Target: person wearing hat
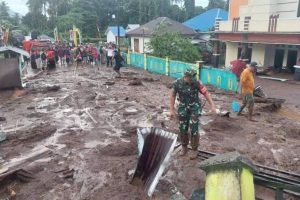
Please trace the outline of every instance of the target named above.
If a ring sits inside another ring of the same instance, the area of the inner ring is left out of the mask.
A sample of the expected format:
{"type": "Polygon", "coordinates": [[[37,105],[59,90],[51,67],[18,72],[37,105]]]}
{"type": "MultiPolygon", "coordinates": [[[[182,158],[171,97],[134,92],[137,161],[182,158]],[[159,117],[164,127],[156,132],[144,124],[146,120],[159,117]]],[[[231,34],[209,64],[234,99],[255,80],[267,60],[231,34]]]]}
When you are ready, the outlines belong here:
{"type": "Polygon", "coordinates": [[[253,94],[255,85],[254,84],[254,75],[256,71],[257,67],[257,63],[252,61],[242,73],[240,77],[240,82],[242,98],[243,98],[243,103],[238,114],[239,115],[241,115],[242,112],[245,107],[249,108],[248,109],[248,119],[251,121],[253,121],[252,117],[253,113],[254,105],[254,99],[253,94]]]}
{"type": "Polygon", "coordinates": [[[186,155],[188,151],[189,138],[188,133],[189,127],[191,134],[191,144],[193,152],[190,158],[192,160],[197,158],[199,141],[199,135],[198,131],[199,127],[199,116],[202,108],[200,99],[199,94],[200,92],[206,98],[209,103],[211,107],[212,112],[216,113],[216,108],[210,94],[205,86],[199,81],[197,81],[197,75],[196,71],[192,69],[188,69],[184,74],[184,77],[175,81],[173,85],[173,89],[171,93],[170,100],[170,117],[174,118],[176,115],[174,106],[176,97],[178,95],[179,104],[178,108],[178,112],[180,137],[182,146],[182,150],[180,154],[182,156],[186,155]]]}

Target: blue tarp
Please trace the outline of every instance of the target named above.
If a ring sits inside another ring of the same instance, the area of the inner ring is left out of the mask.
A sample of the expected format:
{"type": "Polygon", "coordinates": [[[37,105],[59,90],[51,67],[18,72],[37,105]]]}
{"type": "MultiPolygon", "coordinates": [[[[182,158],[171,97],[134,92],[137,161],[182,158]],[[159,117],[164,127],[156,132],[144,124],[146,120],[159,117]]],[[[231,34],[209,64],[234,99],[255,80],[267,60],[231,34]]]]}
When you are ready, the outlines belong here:
{"type": "Polygon", "coordinates": [[[183,24],[197,31],[201,31],[203,32],[208,31],[214,27],[215,25],[216,18],[221,18],[221,21],[225,21],[228,20],[228,13],[227,11],[223,9],[216,8],[207,11],[191,19],[188,20],[183,24]]]}
{"type": "MultiPolygon", "coordinates": [[[[109,28],[108,26],[108,31],[112,31],[112,33],[116,36],[118,36],[118,27],[116,26],[110,26],[109,28]]],[[[120,37],[125,37],[125,30],[121,25],[120,28],[120,37]]]]}

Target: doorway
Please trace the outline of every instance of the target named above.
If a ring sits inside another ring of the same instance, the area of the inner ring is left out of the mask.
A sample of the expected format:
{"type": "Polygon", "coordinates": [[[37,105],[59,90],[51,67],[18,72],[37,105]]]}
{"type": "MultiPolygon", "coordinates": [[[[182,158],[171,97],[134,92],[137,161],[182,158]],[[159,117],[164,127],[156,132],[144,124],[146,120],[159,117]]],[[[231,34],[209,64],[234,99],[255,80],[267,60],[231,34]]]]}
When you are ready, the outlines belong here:
{"type": "Polygon", "coordinates": [[[294,65],[295,66],[297,62],[297,58],[298,52],[294,50],[289,50],[288,52],[287,67],[289,70],[289,72],[290,70],[293,74],[295,71],[294,65]]]}
{"type": "Polygon", "coordinates": [[[137,53],[141,52],[139,50],[139,39],[134,39],[134,52],[139,52],[137,53]]]}
{"type": "Polygon", "coordinates": [[[279,72],[281,72],[283,66],[284,54],[284,50],[282,49],[276,49],[275,54],[274,64],[274,68],[279,72]]]}

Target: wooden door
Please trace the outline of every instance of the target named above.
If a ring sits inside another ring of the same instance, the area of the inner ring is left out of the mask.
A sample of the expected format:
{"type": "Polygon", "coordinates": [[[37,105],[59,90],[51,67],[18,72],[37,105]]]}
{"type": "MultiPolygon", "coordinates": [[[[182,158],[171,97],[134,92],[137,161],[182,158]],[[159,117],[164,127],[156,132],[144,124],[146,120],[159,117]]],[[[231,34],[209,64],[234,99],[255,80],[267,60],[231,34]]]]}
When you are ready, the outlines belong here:
{"type": "Polygon", "coordinates": [[[140,52],[139,49],[139,39],[134,39],[134,52],[140,52]]]}

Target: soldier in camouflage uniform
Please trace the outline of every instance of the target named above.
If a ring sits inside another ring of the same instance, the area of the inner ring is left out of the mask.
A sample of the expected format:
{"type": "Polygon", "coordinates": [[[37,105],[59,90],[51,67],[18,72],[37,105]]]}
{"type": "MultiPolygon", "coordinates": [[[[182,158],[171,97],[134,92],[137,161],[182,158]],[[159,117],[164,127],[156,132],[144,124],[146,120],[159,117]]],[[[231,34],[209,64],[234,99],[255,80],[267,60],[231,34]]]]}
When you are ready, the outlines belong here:
{"type": "Polygon", "coordinates": [[[170,99],[170,107],[171,117],[175,117],[175,110],[174,106],[176,97],[178,93],[178,97],[179,102],[178,111],[179,125],[181,144],[182,142],[182,149],[181,154],[182,156],[186,154],[188,150],[187,146],[189,141],[188,131],[190,127],[191,137],[191,144],[193,152],[190,159],[196,159],[197,155],[197,151],[199,143],[199,135],[198,131],[199,127],[199,116],[201,112],[201,101],[199,97],[199,93],[205,96],[210,105],[213,112],[216,112],[215,104],[212,100],[211,96],[206,87],[202,85],[201,81],[197,81],[196,74],[197,76],[196,70],[188,69],[185,73],[183,78],[179,79],[173,84],[173,88],[170,99]]]}

